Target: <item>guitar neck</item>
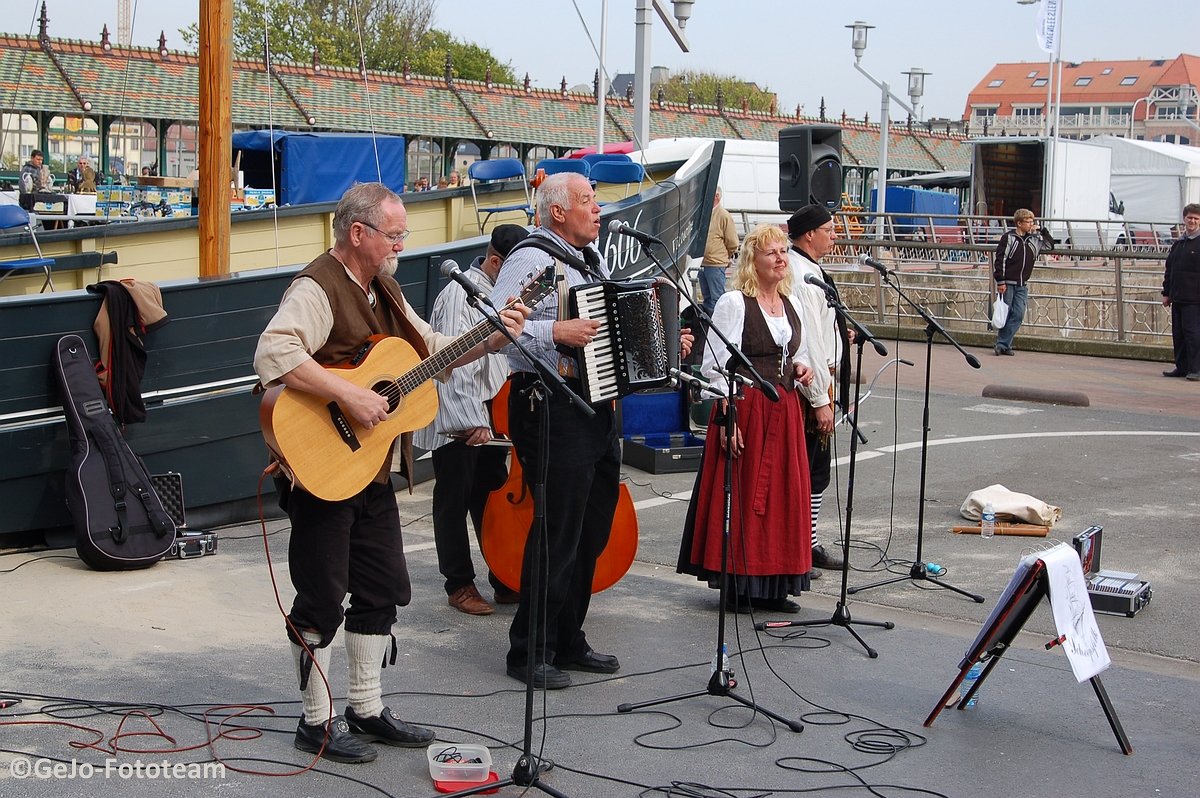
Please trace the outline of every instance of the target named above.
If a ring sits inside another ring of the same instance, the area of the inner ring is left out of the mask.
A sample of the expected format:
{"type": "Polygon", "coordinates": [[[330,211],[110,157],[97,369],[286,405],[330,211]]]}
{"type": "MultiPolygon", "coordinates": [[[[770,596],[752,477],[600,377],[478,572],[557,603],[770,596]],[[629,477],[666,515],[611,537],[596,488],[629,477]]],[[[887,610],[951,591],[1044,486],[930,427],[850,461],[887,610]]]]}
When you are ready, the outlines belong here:
{"type": "Polygon", "coordinates": [[[406,395],[437,375],[480,343],[487,339],[495,328],[486,318],[455,339],[448,345],[427,358],[395,380],[402,394],[406,395]]]}

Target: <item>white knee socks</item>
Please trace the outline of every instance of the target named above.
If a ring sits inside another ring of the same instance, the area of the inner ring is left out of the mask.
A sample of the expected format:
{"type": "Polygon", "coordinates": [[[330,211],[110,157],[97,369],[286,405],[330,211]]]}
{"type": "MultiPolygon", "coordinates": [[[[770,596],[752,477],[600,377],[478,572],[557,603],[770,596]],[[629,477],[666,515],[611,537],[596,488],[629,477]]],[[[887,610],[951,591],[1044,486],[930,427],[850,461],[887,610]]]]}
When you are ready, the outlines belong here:
{"type": "MultiPolygon", "coordinates": [[[[322,725],[332,717],[331,702],[326,683],[330,659],[330,651],[328,646],[320,648],[316,647],[322,639],[320,634],[313,632],[303,632],[302,637],[309,645],[315,665],[309,672],[307,683],[302,693],[303,698],[304,722],[310,725],[322,725]]],[[[307,654],[302,647],[293,642],[291,646],[297,670],[298,679],[303,680],[302,663],[307,654]]]]}
{"type": "Polygon", "coordinates": [[[349,675],[348,704],[360,717],[378,717],[383,709],[381,681],[382,664],[389,640],[389,635],[367,635],[349,632],[345,632],[345,644],[348,660],[349,675]]]}

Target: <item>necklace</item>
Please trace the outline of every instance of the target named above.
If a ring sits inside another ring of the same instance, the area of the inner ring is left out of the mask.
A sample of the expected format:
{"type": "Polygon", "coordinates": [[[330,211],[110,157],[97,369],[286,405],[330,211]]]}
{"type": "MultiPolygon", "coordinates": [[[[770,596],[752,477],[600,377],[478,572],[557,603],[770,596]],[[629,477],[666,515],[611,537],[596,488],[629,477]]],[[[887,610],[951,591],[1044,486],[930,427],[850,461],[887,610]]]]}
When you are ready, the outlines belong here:
{"type": "Polygon", "coordinates": [[[776,294],[773,298],[775,302],[772,302],[772,298],[761,295],[758,297],[760,306],[769,316],[777,317],[783,315],[783,301],[781,297],[776,294]]]}

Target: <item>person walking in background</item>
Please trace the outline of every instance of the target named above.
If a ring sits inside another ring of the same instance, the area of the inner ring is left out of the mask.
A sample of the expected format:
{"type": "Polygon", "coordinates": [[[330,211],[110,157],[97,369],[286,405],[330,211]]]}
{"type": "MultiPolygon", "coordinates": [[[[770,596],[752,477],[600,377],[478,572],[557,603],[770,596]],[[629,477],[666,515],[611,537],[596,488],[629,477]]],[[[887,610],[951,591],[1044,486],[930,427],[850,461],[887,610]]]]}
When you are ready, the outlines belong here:
{"type": "Polygon", "coordinates": [[[1183,235],[1171,245],[1166,260],[1161,304],[1171,310],[1172,338],[1175,368],[1163,373],[1165,377],[1183,377],[1190,381],[1200,381],[1200,204],[1190,203],[1184,207],[1183,216],[1184,227],[1183,235]]]}
{"type": "Polygon", "coordinates": [[[1013,340],[1023,321],[1028,299],[1028,283],[1037,259],[1042,252],[1054,250],[1054,241],[1049,232],[1036,224],[1034,214],[1029,209],[1018,209],[1013,216],[1015,229],[1006,231],[1000,238],[994,255],[993,274],[998,293],[1009,308],[1007,319],[1003,327],[998,331],[994,351],[996,355],[1013,355],[1013,340]]]}
{"type": "MultiPolygon", "coordinates": [[[[469,514],[478,540],[481,535],[485,505],[491,492],[504,484],[507,476],[507,448],[489,443],[493,438],[490,402],[500,390],[508,374],[507,356],[493,353],[455,369],[446,380],[437,382],[438,412],[434,422],[414,435],[414,445],[430,451],[435,478],[432,497],[432,513],[438,564],[450,606],[469,615],[488,615],[495,611],[474,585],[475,574],[465,518],[469,514]]],[[[512,248],[529,234],[523,227],[504,223],[493,230],[485,257],[476,258],[466,275],[486,297],[491,294],[502,264],[512,248]]],[[[465,289],[451,281],[438,293],[429,322],[434,331],[451,336],[460,336],[484,319],[468,302],[465,289]]],[[[519,600],[519,594],[488,573],[497,603],[512,604],[519,600]]]]}
{"type": "Polygon", "coordinates": [[[702,294],[702,308],[707,316],[711,316],[719,297],[726,292],[726,269],[738,247],[738,240],[733,217],[721,204],[721,191],[719,186],[715,192],[705,251],[702,260],[700,278],[700,286],[702,294]]]}

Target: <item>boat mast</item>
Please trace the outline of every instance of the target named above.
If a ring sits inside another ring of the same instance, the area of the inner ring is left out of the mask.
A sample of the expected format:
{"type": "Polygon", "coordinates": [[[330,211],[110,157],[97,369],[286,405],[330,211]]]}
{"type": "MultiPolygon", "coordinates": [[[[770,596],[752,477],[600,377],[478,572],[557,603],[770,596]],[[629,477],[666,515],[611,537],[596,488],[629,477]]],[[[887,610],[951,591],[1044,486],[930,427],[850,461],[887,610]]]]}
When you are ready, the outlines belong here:
{"type": "Polygon", "coordinates": [[[200,277],[229,275],[230,231],[230,154],[232,150],[231,109],[232,62],[232,0],[199,0],[199,197],[198,212],[200,277]]]}

